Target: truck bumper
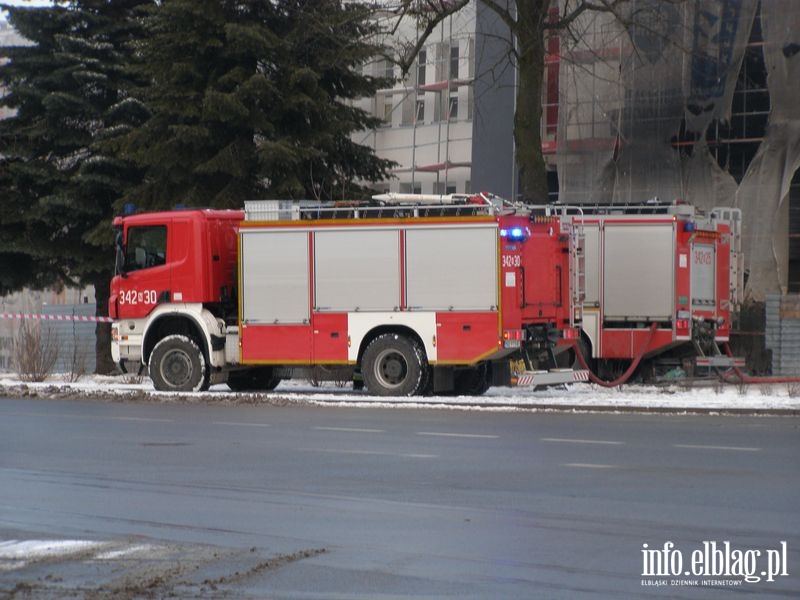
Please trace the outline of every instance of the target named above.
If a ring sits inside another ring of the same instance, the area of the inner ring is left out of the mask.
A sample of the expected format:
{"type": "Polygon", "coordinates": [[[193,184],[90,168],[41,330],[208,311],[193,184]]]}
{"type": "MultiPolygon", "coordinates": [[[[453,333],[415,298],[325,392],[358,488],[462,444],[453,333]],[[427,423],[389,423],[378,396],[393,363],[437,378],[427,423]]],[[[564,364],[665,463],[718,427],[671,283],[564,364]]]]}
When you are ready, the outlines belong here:
{"type": "Polygon", "coordinates": [[[113,322],[111,336],[111,352],[114,363],[119,364],[122,362],[131,363],[141,363],[142,335],[121,335],[119,329],[119,325],[113,322]]]}
{"type": "Polygon", "coordinates": [[[695,360],[697,367],[716,368],[745,368],[745,359],[741,357],[731,357],[724,355],[712,355],[714,356],[698,357],[695,360]]]}

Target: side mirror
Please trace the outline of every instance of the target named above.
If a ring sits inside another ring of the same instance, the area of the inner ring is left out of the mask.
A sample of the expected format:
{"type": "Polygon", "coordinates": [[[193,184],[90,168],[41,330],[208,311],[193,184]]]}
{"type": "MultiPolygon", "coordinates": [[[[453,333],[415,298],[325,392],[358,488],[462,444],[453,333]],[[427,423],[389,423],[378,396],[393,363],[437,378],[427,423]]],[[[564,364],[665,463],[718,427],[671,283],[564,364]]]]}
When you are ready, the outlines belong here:
{"type": "Polygon", "coordinates": [[[115,273],[125,278],[127,274],[125,270],[125,248],[122,231],[118,229],[115,240],[115,273]]]}

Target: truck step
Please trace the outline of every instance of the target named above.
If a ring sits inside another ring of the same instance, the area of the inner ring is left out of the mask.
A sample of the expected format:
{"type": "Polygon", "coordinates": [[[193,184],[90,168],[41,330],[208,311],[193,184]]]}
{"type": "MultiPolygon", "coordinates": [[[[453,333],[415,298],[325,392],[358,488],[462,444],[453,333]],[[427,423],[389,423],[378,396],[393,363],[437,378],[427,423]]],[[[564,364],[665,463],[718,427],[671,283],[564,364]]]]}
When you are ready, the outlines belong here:
{"type": "Polygon", "coordinates": [[[561,369],[550,369],[552,370],[530,371],[526,371],[512,378],[512,385],[519,387],[527,387],[553,385],[569,383],[589,381],[589,371],[585,370],[561,369]]]}

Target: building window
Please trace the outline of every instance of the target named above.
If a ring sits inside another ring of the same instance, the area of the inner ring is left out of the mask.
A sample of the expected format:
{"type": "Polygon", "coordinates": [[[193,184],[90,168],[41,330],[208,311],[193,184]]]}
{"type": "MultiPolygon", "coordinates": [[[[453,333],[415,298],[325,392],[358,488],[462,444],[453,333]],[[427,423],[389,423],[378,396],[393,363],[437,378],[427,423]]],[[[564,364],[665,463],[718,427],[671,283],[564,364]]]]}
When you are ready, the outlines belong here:
{"type": "Polygon", "coordinates": [[[458,120],[458,94],[453,94],[449,98],[448,120],[458,120]]]}
{"type": "Polygon", "coordinates": [[[394,73],[394,64],[389,60],[384,60],[384,77],[393,80],[395,76],[394,73]]]}
{"type": "Polygon", "coordinates": [[[764,59],[760,12],[757,11],[732,99],[731,114],[726,121],[714,120],[706,130],[706,139],[710,150],[720,166],[731,174],[737,183],[741,183],[763,140],[767,127],[771,104],[767,82],[767,67],[764,59]]]}
{"type": "Polygon", "coordinates": [[[417,78],[417,85],[424,85],[426,81],[426,74],[427,52],[425,49],[419,51],[418,57],[417,78]]]}
{"type": "Polygon", "coordinates": [[[789,252],[788,275],[788,289],[789,293],[800,293],[800,168],[795,173],[791,182],[789,193],[789,252]]]}
{"type": "Polygon", "coordinates": [[[377,116],[383,120],[388,125],[392,125],[392,115],[394,107],[393,104],[393,97],[389,94],[378,96],[378,104],[377,108],[378,112],[377,116]]]}
{"type": "Polygon", "coordinates": [[[414,184],[405,182],[401,182],[399,186],[399,192],[405,194],[411,194],[409,193],[417,194],[421,194],[421,183],[416,183],[414,184]]]}
{"type": "Polygon", "coordinates": [[[459,48],[457,44],[450,48],[450,79],[458,79],[459,75],[459,48]]]}
{"type": "Polygon", "coordinates": [[[424,99],[417,99],[416,103],[415,122],[424,122],[425,116],[425,103],[424,99]]]}

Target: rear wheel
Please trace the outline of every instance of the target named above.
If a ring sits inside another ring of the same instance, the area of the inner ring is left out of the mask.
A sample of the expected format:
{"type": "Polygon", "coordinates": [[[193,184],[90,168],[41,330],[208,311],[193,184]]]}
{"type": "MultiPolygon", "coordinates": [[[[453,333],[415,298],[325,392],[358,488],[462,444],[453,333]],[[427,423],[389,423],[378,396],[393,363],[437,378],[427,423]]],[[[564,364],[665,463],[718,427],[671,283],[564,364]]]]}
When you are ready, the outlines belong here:
{"type": "Polygon", "coordinates": [[[367,347],[362,358],[362,375],[369,393],[382,396],[409,396],[419,393],[424,383],[424,375],[427,368],[424,352],[418,343],[405,336],[397,334],[384,334],[375,338],[367,347]]]}
{"type": "Polygon", "coordinates": [[[478,366],[466,369],[460,370],[456,373],[454,385],[454,390],[457,395],[463,395],[478,396],[482,395],[489,389],[490,385],[488,377],[488,370],[485,363],[478,366]]]}
{"type": "Polygon", "coordinates": [[[209,375],[203,352],[195,341],[184,335],[175,334],[166,337],[158,342],[151,353],[148,365],[149,374],[154,384],[155,389],[161,391],[177,391],[184,392],[206,390],[209,385],[209,375]]]}

